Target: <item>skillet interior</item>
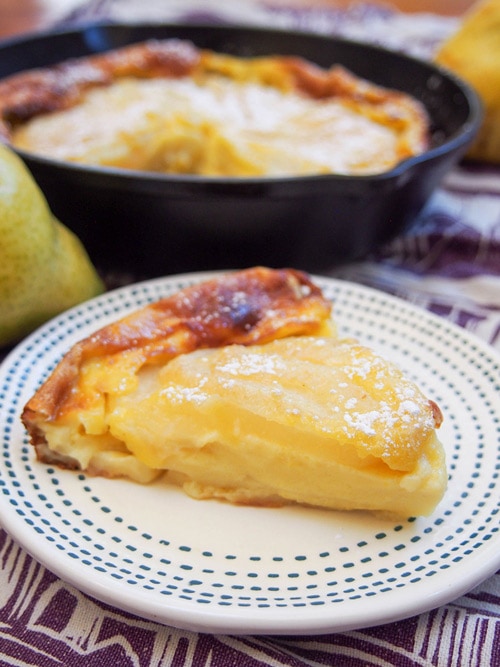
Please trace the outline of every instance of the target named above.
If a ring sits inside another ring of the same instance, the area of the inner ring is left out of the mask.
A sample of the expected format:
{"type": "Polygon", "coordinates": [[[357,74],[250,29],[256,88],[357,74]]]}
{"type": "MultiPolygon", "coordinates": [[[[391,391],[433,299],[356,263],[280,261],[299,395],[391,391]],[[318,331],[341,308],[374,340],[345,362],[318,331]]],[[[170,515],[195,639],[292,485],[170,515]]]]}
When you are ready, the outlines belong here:
{"type": "Polygon", "coordinates": [[[127,270],[144,277],[190,270],[228,268],[262,264],[273,266],[291,265],[311,271],[322,271],[335,264],[362,256],[411,225],[442,178],[462,156],[479,127],[481,113],[477,95],[466,84],[444,70],[424,62],[374,46],[319,35],[255,28],[227,26],[98,24],[67,31],[53,32],[5,42],[0,47],[0,76],[114,48],[151,38],[175,37],[192,40],[198,47],[244,56],[279,53],[299,55],[327,68],[336,62],[380,85],[405,91],[423,102],[431,120],[432,146],[424,155],[409,159],[390,172],[374,176],[311,176],[307,177],[234,179],[148,174],[65,164],[20,152],[44,192],[54,213],[79,234],[95,262],[104,269],[127,270]]]}

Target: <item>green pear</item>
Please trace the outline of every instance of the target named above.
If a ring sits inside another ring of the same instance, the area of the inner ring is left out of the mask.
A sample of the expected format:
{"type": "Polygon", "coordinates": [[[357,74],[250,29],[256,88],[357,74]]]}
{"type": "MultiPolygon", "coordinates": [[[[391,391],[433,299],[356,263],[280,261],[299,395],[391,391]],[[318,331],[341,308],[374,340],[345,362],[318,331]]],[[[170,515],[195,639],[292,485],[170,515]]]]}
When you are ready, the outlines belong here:
{"type": "Polygon", "coordinates": [[[0,346],[14,343],[44,322],[65,310],[98,294],[103,291],[103,285],[81,242],[70,230],[54,217],[45,198],[25,164],[9,147],[0,144],[0,346]]]}

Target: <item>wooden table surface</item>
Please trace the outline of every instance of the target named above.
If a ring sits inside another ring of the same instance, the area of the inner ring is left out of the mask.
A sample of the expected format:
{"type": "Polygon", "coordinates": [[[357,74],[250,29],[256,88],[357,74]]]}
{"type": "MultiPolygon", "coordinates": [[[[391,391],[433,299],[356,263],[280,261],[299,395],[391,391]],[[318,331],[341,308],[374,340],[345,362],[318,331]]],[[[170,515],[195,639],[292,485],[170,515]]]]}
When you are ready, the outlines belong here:
{"type": "MultiPolygon", "coordinates": [[[[72,9],[87,0],[0,0],[0,39],[11,36],[43,29],[51,25],[54,21],[68,13],[72,9]]],[[[392,7],[396,6],[404,11],[413,12],[431,11],[445,15],[460,15],[469,8],[475,0],[393,0],[382,3],[392,7]]],[[[353,4],[353,0],[278,0],[288,5],[297,4],[321,4],[340,5],[353,4]]]]}

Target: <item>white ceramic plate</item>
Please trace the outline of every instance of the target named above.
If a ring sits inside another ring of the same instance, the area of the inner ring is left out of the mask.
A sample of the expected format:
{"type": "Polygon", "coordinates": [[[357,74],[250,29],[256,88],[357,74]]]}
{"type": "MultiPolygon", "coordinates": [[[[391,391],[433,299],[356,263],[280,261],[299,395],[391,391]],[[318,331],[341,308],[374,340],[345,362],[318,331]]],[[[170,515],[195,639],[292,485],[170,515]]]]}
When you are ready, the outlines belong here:
{"type": "Polygon", "coordinates": [[[159,485],[142,486],[125,481],[99,479],[37,463],[19,419],[23,405],[70,345],[118,316],[209,275],[195,274],[149,281],[106,294],[64,314],[37,331],[10,354],[0,369],[0,431],[3,439],[0,460],[0,522],[27,551],[64,580],[100,600],[143,617],[186,629],[218,633],[317,634],[364,627],[401,619],[434,608],[463,594],[500,567],[499,502],[500,417],[498,409],[500,390],[500,364],[497,352],[457,327],[400,300],[355,284],[317,277],[316,281],[334,302],[336,319],[343,335],[354,336],[396,362],[439,404],[446,418],[440,433],[446,449],[450,479],[447,495],[431,517],[397,522],[378,519],[367,513],[347,513],[298,508],[252,508],[190,499],[180,490],[159,485]]]}

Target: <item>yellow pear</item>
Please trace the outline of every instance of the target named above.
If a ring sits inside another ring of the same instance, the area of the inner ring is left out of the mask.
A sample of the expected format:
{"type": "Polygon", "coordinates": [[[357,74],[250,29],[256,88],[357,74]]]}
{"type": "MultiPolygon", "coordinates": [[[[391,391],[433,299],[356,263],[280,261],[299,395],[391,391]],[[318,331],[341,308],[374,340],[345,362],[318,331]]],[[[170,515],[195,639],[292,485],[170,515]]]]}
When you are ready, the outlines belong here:
{"type": "Polygon", "coordinates": [[[484,111],[481,126],[477,135],[468,150],[467,155],[473,159],[499,164],[500,160],[500,0],[480,0],[471,5],[470,9],[466,12],[458,28],[440,47],[436,55],[436,61],[467,81],[476,91],[481,99],[484,111]]]}
{"type": "Polygon", "coordinates": [[[0,144],[0,347],[15,342],[44,322],[63,311],[103,291],[103,285],[82,244],[72,232],[54,217],[45,198],[25,164],[9,147],[0,144]]]}

